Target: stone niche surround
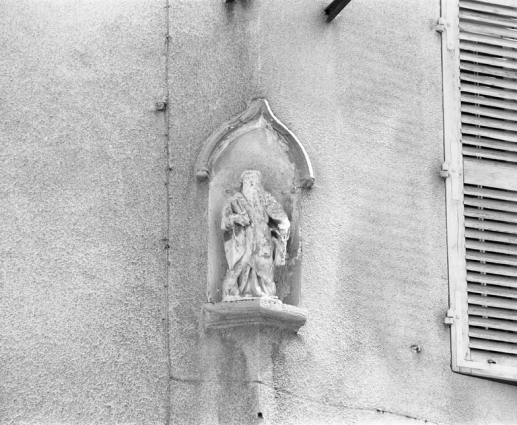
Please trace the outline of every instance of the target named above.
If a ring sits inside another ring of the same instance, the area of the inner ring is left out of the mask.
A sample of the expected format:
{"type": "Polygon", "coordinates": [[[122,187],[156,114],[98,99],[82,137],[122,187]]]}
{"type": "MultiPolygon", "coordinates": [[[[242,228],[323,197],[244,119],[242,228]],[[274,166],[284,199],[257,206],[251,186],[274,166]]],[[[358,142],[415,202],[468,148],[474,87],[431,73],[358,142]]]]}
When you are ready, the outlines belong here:
{"type": "Polygon", "coordinates": [[[304,148],[296,137],[274,115],[265,99],[255,99],[241,115],[224,124],[208,138],[203,147],[196,166],[196,176],[199,182],[208,182],[208,254],[207,301],[203,306],[205,328],[226,328],[248,325],[261,325],[272,326],[297,332],[307,319],[307,310],[299,307],[301,291],[301,249],[300,230],[301,196],[302,190],[311,188],[314,182],[312,166],[304,148]],[[290,234],[287,242],[285,264],[276,267],[274,277],[276,288],[276,297],[226,297],[223,302],[223,283],[228,267],[224,246],[224,232],[221,227],[222,208],[230,197],[240,190],[240,177],[244,170],[256,170],[261,173],[263,189],[271,194],[287,215],[290,223],[290,234]]]}

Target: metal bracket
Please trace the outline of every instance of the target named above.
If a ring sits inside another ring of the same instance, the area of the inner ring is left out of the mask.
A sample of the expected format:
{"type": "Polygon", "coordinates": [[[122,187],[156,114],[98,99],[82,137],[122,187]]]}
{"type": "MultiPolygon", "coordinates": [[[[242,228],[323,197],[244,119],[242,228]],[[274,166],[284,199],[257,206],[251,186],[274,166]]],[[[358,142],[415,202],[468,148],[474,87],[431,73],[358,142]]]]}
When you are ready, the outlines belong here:
{"type": "Polygon", "coordinates": [[[436,26],[435,29],[437,32],[442,33],[446,30],[445,21],[446,20],[442,17],[440,17],[436,26]]]}
{"type": "Polygon", "coordinates": [[[455,315],[453,310],[451,309],[449,309],[446,314],[446,316],[444,320],[444,324],[450,326],[454,324],[455,315]]]}
{"type": "Polygon", "coordinates": [[[445,179],[449,177],[450,177],[449,168],[449,163],[445,162],[444,162],[441,167],[440,174],[441,177],[445,179]]]}
{"type": "Polygon", "coordinates": [[[165,111],[167,108],[167,101],[163,100],[165,101],[160,101],[155,104],[156,111],[165,111]]]}

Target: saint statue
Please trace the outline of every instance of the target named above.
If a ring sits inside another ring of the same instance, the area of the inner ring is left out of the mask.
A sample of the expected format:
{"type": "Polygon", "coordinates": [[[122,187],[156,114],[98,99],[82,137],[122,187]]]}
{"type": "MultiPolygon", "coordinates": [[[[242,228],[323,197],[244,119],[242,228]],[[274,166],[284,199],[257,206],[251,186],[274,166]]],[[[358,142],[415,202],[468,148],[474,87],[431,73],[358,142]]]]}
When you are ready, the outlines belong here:
{"type": "Polygon", "coordinates": [[[276,266],[284,265],[286,260],[286,246],[289,238],[290,224],[287,215],[280,204],[272,195],[264,190],[261,181],[261,173],[256,170],[245,170],[241,176],[242,190],[231,197],[225,205],[222,211],[222,221],[221,226],[225,234],[224,248],[228,266],[228,270],[222,286],[223,294],[223,302],[244,297],[265,297],[276,298],[276,286],[273,279],[276,266]]]}

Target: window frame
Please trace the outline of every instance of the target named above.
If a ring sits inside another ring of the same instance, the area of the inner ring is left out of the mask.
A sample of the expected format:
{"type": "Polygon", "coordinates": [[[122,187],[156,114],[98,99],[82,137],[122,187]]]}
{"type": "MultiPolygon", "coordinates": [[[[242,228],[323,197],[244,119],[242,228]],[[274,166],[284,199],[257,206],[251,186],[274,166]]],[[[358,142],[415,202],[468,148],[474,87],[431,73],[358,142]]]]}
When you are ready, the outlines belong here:
{"type": "MultiPolygon", "coordinates": [[[[442,39],[443,109],[444,117],[444,162],[441,173],[445,177],[448,266],[449,290],[449,309],[444,323],[450,325],[451,337],[452,370],[462,374],[517,382],[517,367],[470,360],[468,313],[466,259],[464,201],[463,189],[464,181],[463,159],[461,139],[461,108],[459,34],[459,0],[441,0],[441,19],[439,23],[443,24],[442,39]]],[[[507,0],[496,0],[497,4],[508,6],[512,4],[507,0]]]]}

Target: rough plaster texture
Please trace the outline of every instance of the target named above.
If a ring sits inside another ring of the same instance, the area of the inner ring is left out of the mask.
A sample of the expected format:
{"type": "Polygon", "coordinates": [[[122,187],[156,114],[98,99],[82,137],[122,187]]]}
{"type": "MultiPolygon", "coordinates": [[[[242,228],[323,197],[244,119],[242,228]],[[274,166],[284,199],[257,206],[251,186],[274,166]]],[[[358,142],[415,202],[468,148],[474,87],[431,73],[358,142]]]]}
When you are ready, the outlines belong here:
{"type": "Polygon", "coordinates": [[[517,423],[515,386],[451,373],[449,332],[442,323],[447,304],[444,186],[437,173],[443,157],[440,44],[433,27],[439,15],[439,0],[354,0],[331,25],[323,22],[322,11],[328,0],[240,0],[226,5],[219,0],[171,0],[169,74],[164,73],[165,3],[146,0],[9,0],[1,3],[0,113],[0,424],[166,423],[169,406],[173,424],[242,424],[259,422],[282,424],[517,423]],[[194,165],[203,142],[223,122],[242,112],[253,97],[267,97],[275,114],[299,137],[310,155],[317,176],[316,186],[304,195],[302,225],[304,256],[301,306],[309,308],[309,321],[298,335],[276,329],[250,327],[228,331],[203,331],[201,310],[207,284],[208,214],[208,184],[195,182],[194,165]],[[166,77],[170,94],[170,262],[167,281],[164,237],[167,231],[165,174],[164,115],[152,110],[154,102],[163,96],[166,77]],[[169,283],[171,390],[168,398],[163,286],[169,283]],[[419,354],[410,349],[412,343],[423,346],[419,354]]]}
{"type": "Polygon", "coordinates": [[[166,258],[163,239],[166,235],[166,157],[163,114],[153,111],[154,102],[164,95],[164,51],[165,11],[161,3],[144,0],[117,1],[11,0],[1,2],[0,55],[0,242],[0,424],[20,424],[165,423],[167,408],[167,364],[163,288],[166,281],[166,258]]]}
{"type": "Polygon", "coordinates": [[[241,0],[226,5],[218,0],[196,1],[179,0],[171,3],[170,21],[176,23],[172,32],[170,80],[171,212],[172,262],[170,266],[170,333],[172,364],[171,413],[175,423],[272,423],[276,424],[385,423],[441,423],[476,424],[517,422],[515,406],[516,386],[453,374],[450,369],[450,338],[443,319],[448,303],[444,185],[438,174],[443,157],[440,36],[433,29],[440,14],[439,1],[354,0],[331,25],[323,22],[322,11],[328,0],[241,0]],[[309,308],[309,321],[297,336],[266,328],[204,332],[200,307],[207,279],[207,184],[195,182],[194,165],[203,142],[220,124],[243,111],[252,97],[267,97],[274,113],[292,130],[306,147],[315,169],[316,185],[303,199],[302,231],[304,254],[301,306],[309,308]],[[419,354],[410,349],[412,343],[423,346],[419,354]]]}

